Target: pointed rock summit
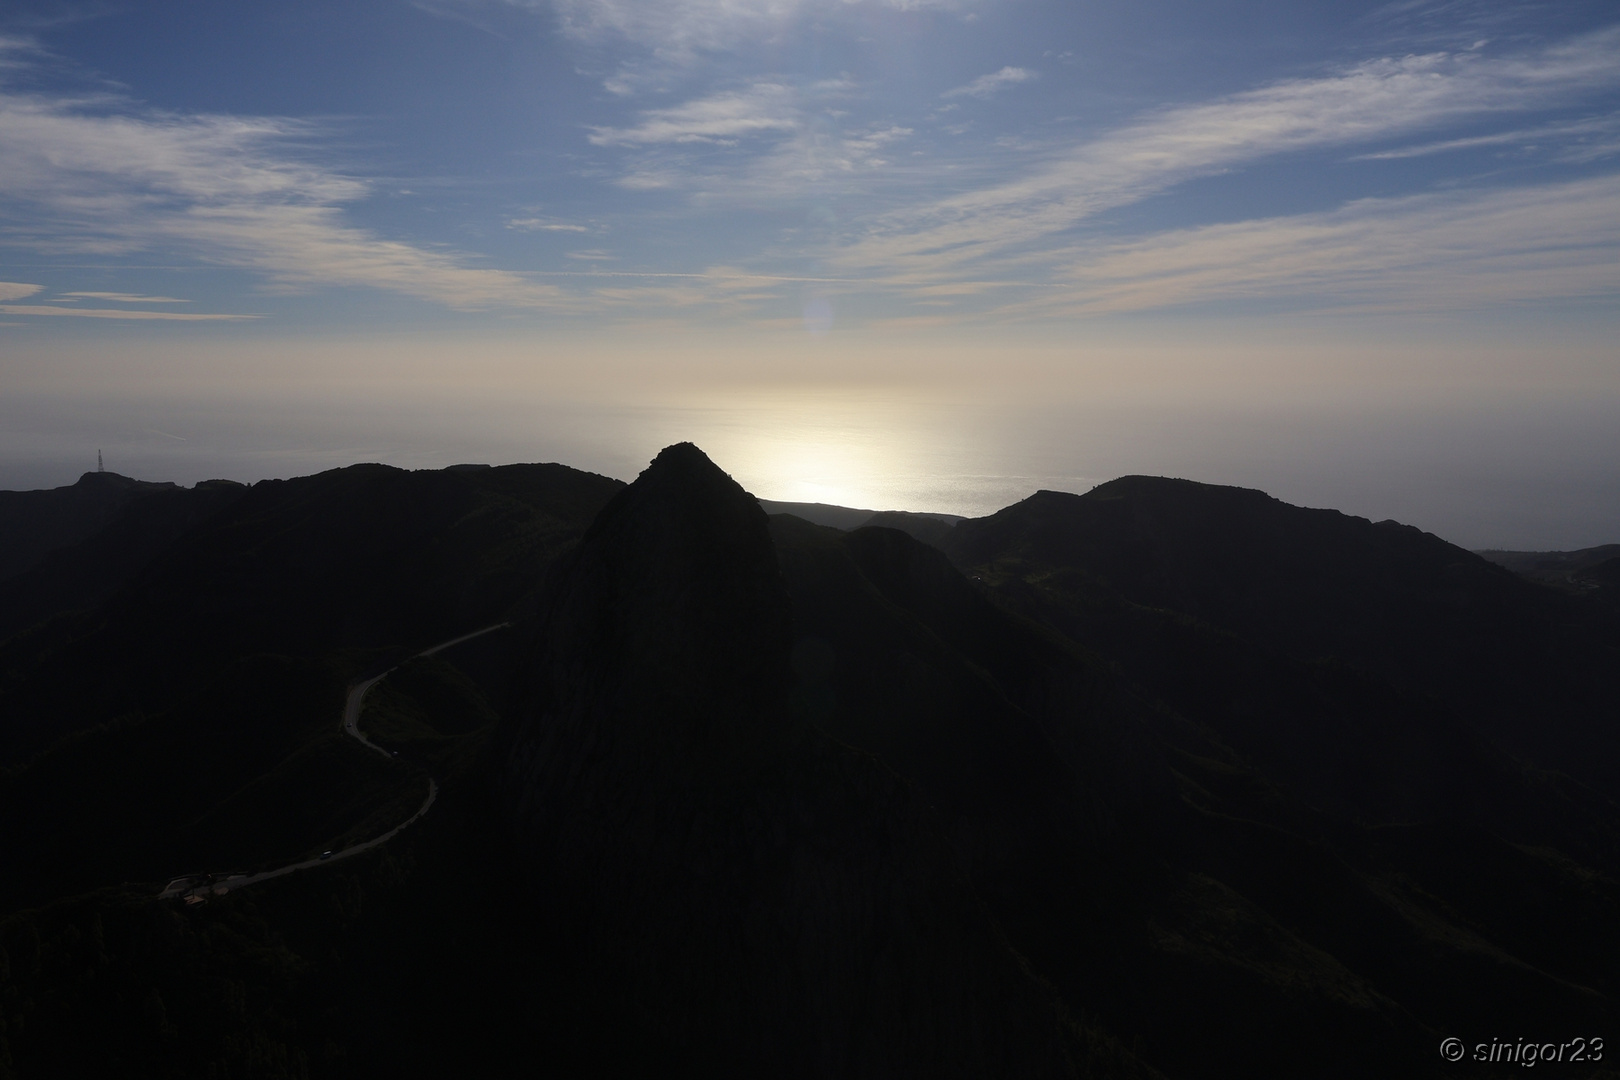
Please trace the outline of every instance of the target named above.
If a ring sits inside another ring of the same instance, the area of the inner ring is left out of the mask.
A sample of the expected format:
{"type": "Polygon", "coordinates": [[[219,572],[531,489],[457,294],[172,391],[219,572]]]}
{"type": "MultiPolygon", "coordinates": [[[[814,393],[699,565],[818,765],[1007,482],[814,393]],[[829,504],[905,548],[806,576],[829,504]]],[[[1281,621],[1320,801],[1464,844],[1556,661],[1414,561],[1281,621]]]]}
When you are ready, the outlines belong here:
{"type": "Polygon", "coordinates": [[[553,706],[578,713],[579,723],[601,724],[624,748],[675,756],[666,765],[716,766],[780,749],[787,736],[785,699],[791,641],[791,612],[764,516],[755,499],[689,442],[665,448],[636,481],[604,507],[548,597],[544,634],[549,656],[567,659],[569,670],[588,675],[586,681],[551,682],[559,695],[553,706]],[[612,700],[574,696],[610,685],[615,688],[612,700]]]}

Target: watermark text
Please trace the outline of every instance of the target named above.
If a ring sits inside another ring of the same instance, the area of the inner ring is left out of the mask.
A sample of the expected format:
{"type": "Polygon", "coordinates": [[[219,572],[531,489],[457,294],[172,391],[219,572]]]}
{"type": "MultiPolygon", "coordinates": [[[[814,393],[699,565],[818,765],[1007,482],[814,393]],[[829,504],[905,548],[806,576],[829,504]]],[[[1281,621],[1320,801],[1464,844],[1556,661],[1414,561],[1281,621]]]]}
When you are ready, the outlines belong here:
{"type": "Polygon", "coordinates": [[[1527,1039],[1507,1040],[1495,1039],[1470,1045],[1455,1037],[1446,1038],[1440,1045],[1440,1054],[1447,1062],[1458,1062],[1465,1059],[1484,1063],[1517,1064],[1528,1068],[1540,1063],[1595,1063],[1603,1060],[1604,1040],[1600,1037],[1586,1037],[1582,1036],[1558,1042],[1539,1042],[1527,1039]]]}

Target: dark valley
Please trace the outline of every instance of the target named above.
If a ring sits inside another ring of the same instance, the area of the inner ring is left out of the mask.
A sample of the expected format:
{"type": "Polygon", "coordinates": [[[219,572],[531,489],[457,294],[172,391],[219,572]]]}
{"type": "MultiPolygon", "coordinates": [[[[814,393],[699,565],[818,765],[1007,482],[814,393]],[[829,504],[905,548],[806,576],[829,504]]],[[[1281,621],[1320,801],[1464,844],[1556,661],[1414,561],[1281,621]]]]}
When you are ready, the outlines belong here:
{"type": "Polygon", "coordinates": [[[1409,526],[1288,505],[1257,491],[1132,475],[1079,495],[1042,491],[985,519],[760,502],[690,443],[666,448],[632,485],[554,464],[411,471],[366,464],[292,480],[176,487],[96,473],[57,491],[0,492],[0,1078],[108,1076],[1365,1077],[1511,1076],[1529,1065],[1573,1078],[1618,1074],[1620,999],[1620,620],[1613,546],[1572,553],[1469,552],[1409,526]]]}

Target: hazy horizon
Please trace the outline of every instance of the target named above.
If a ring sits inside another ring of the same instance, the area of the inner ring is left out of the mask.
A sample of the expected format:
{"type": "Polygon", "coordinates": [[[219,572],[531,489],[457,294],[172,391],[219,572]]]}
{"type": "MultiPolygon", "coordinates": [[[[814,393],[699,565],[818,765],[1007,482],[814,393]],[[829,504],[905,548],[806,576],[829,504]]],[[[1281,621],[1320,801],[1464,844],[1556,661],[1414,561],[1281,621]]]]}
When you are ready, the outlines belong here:
{"type": "Polygon", "coordinates": [[[204,394],[27,397],[1,433],[0,488],[67,485],[92,468],[99,448],[111,472],[190,485],[200,480],[286,478],[372,460],[408,469],[550,460],[630,481],[665,444],[691,440],[760,498],[984,516],[1042,489],[1082,492],[1122,474],[1166,475],[1260,489],[1286,501],[1380,520],[1392,517],[1469,548],[1548,550],[1589,547],[1620,540],[1620,444],[1611,403],[1558,395],[1488,395],[1446,403],[1431,393],[1402,402],[1299,393],[1264,405],[1206,394],[1180,398],[1126,388],[1105,397],[1037,403],[940,387],[730,387],[669,394],[666,404],[645,404],[634,396],[549,399],[544,390],[479,394],[430,383],[396,391],[383,408],[361,385],[314,395],[293,386],[255,390],[251,409],[204,394]]]}

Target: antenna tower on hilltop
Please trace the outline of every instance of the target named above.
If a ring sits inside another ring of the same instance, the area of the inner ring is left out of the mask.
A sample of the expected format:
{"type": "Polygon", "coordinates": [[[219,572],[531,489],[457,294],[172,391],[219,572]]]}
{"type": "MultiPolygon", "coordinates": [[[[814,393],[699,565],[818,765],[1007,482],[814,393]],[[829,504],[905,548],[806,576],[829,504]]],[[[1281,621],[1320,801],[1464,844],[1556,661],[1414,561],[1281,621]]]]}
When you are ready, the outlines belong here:
{"type": "Polygon", "coordinates": [[[98,448],[97,455],[97,473],[103,473],[105,472],[102,456],[102,451],[98,448]]]}

